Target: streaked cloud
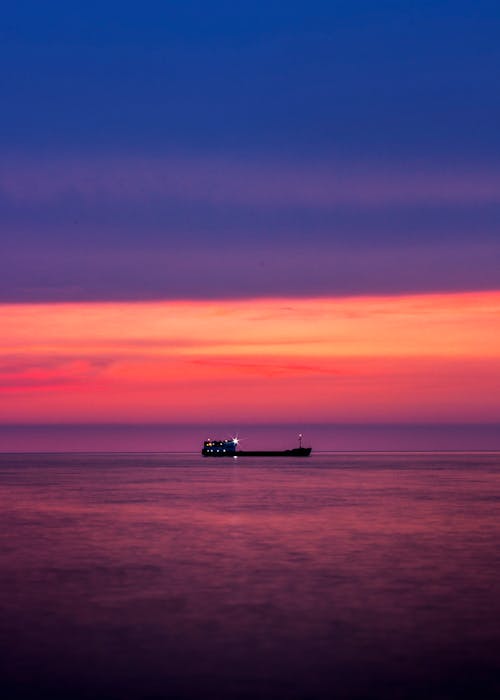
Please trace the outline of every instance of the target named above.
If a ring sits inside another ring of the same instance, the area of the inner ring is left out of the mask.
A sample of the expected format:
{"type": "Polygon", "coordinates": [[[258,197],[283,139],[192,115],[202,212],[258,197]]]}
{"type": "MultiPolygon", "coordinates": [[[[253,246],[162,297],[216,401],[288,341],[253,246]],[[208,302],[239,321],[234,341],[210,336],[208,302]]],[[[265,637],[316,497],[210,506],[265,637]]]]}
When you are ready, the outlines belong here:
{"type": "Polygon", "coordinates": [[[500,289],[500,240],[463,241],[459,244],[418,242],[412,245],[390,245],[381,241],[348,248],[334,241],[315,244],[305,237],[302,243],[280,244],[238,241],[220,246],[217,240],[198,245],[180,237],[173,242],[147,246],[137,250],[119,246],[100,248],[89,244],[87,249],[80,243],[71,250],[72,241],[61,248],[41,241],[38,250],[5,249],[0,261],[0,300],[4,302],[103,301],[170,299],[220,299],[289,296],[316,297],[485,290],[500,289]]]}
{"type": "Polygon", "coordinates": [[[335,160],[238,159],[216,155],[195,158],[181,157],[97,156],[63,157],[53,154],[45,159],[14,158],[4,160],[0,168],[0,224],[4,240],[0,262],[0,301],[70,301],[288,296],[315,296],[499,289],[500,269],[494,262],[500,253],[500,170],[482,165],[445,166],[428,161],[382,164],[335,160]]]}
{"type": "Polygon", "coordinates": [[[0,391],[10,396],[0,409],[2,419],[10,422],[59,420],[202,421],[205,415],[218,420],[320,421],[337,420],[387,421],[410,420],[489,421],[497,418],[500,410],[500,292],[483,293],[343,298],[276,298],[239,301],[0,305],[0,321],[3,333],[0,343],[0,391]]]}
{"type": "Polygon", "coordinates": [[[80,197],[90,203],[103,200],[147,203],[156,200],[172,199],[179,201],[237,205],[322,207],[326,208],[345,205],[359,205],[377,208],[390,205],[441,204],[487,204],[500,202],[500,170],[479,165],[447,166],[415,161],[398,164],[329,163],[283,162],[226,159],[220,156],[193,159],[120,156],[90,157],[4,160],[0,169],[0,193],[5,197],[22,202],[60,202],[61,198],[80,197]]]}

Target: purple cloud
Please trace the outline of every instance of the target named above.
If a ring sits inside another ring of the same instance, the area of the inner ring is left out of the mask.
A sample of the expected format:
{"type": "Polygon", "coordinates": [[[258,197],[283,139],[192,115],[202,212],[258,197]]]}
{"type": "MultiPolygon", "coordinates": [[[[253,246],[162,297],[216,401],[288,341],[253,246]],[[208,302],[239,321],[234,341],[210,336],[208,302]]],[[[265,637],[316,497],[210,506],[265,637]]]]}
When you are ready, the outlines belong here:
{"type": "Polygon", "coordinates": [[[218,298],[272,296],[387,294],[433,291],[482,290],[500,288],[498,260],[500,253],[500,242],[465,244],[455,247],[444,244],[365,248],[362,252],[331,246],[319,252],[316,247],[290,248],[284,251],[270,245],[266,248],[236,245],[231,249],[179,247],[171,251],[147,249],[141,251],[108,249],[102,250],[60,250],[51,252],[29,251],[25,254],[21,266],[15,251],[5,255],[0,264],[0,299],[7,302],[179,298],[218,298]]]}
{"type": "Polygon", "coordinates": [[[380,167],[341,162],[327,164],[199,158],[85,157],[5,160],[0,168],[0,223],[2,234],[2,255],[0,259],[0,301],[192,298],[391,293],[499,288],[500,282],[498,259],[500,255],[500,171],[489,167],[457,168],[418,163],[380,167]]]}
{"type": "Polygon", "coordinates": [[[22,202],[56,202],[67,196],[77,196],[91,202],[97,199],[144,202],[160,199],[235,205],[327,207],[343,205],[355,205],[375,207],[397,205],[467,203],[484,204],[500,202],[500,170],[482,167],[440,167],[411,163],[383,167],[367,164],[312,164],[240,161],[220,158],[195,159],[139,157],[109,157],[63,158],[52,160],[19,160],[4,161],[0,169],[0,192],[4,197],[22,202]]]}

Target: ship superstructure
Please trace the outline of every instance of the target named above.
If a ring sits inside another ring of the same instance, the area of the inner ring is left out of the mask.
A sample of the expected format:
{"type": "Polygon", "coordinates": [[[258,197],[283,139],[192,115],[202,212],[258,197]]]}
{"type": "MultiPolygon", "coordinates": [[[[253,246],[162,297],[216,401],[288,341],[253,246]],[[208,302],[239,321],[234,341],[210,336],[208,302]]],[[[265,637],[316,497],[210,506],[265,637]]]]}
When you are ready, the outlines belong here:
{"type": "Polygon", "coordinates": [[[233,439],[219,440],[211,440],[211,439],[204,441],[202,452],[203,456],[232,456],[236,455],[236,450],[238,443],[238,438],[231,438],[233,439]]]}

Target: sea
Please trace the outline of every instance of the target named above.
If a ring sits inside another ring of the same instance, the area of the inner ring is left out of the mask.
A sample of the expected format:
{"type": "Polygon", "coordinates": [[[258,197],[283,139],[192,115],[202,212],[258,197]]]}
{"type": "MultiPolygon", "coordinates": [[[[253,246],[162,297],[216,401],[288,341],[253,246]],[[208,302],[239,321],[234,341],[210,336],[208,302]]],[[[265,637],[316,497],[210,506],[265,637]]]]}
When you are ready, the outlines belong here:
{"type": "Polygon", "coordinates": [[[500,452],[313,453],[309,459],[285,458],[203,459],[200,454],[145,453],[57,454],[0,454],[0,688],[2,700],[50,698],[54,700],[167,698],[232,700],[413,699],[500,698],[500,452]]]}

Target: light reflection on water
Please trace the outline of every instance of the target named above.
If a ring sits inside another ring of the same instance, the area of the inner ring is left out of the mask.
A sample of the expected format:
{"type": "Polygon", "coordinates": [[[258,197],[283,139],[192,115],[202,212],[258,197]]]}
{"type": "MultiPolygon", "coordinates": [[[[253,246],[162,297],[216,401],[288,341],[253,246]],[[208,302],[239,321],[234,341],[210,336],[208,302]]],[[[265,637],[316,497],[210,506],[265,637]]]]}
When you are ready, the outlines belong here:
{"type": "Polygon", "coordinates": [[[500,454],[322,454],[306,460],[267,459],[205,460],[197,455],[0,455],[0,636],[1,672],[7,697],[199,698],[415,698],[496,697],[500,692],[500,548],[500,454]]]}

